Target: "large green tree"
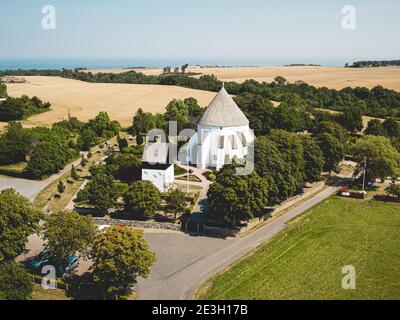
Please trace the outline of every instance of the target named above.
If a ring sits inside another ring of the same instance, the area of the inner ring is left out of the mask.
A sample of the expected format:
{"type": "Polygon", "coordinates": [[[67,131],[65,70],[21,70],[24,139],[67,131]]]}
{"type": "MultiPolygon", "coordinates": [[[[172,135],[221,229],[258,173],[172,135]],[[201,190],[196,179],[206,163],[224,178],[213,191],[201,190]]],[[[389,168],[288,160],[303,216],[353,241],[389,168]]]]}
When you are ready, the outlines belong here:
{"type": "Polygon", "coordinates": [[[9,163],[15,163],[22,162],[26,160],[26,155],[31,151],[32,147],[32,140],[33,138],[31,134],[28,130],[24,129],[20,123],[11,122],[7,126],[4,133],[0,135],[0,163],[4,164],[9,163]]]}
{"type": "Polygon", "coordinates": [[[239,165],[235,163],[225,166],[218,172],[216,181],[210,187],[207,194],[209,206],[209,214],[211,218],[234,227],[236,227],[241,220],[248,220],[260,214],[268,203],[268,185],[266,181],[258,176],[255,171],[249,175],[238,175],[236,169],[239,165]]]}
{"type": "Polygon", "coordinates": [[[338,116],[339,123],[344,127],[351,133],[355,133],[359,132],[363,129],[363,125],[362,112],[360,108],[356,106],[352,106],[354,107],[347,107],[342,114],[338,116]]]}
{"type": "Polygon", "coordinates": [[[43,238],[46,242],[45,246],[51,253],[54,260],[59,263],[64,263],[69,256],[76,254],[76,252],[83,254],[87,253],[97,231],[97,228],[91,216],[82,216],[74,211],[61,211],[46,217],[43,229],[43,238]]]}
{"type": "Polygon", "coordinates": [[[134,135],[139,136],[146,134],[152,129],[156,128],[156,120],[154,116],[150,113],[145,113],[140,107],[133,118],[133,120],[132,131],[134,135]]]}
{"type": "Polygon", "coordinates": [[[400,137],[400,123],[396,119],[390,118],[384,121],[382,125],[386,130],[389,136],[392,137],[400,137]]]}
{"type": "Polygon", "coordinates": [[[93,260],[92,271],[94,281],[104,293],[106,297],[112,297],[122,291],[123,292],[135,283],[137,276],[146,278],[150,274],[151,267],[155,260],[155,254],[149,250],[149,246],[143,237],[143,231],[137,229],[115,226],[107,228],[103,232],[96,235],[92,248],[91,255],[93,260]]]}
{"type": "Polygon", "coordinates": [[[165,115],[164,115],[166,120],[169,121],[176,121],[178,125],[178,131],[184,129],[188,126],[189,122],[188,118],[189,114],[189,107],[182,100],[178,100],[174,99],[167,105],[165,115]]]}
{"type": "Polygon", "coordinates": [[[98,209],[102,211],[107,211],[114,206],[118,196],[118,191],[116,186],[115,179],[111,175],[103,173],[99,173],[94,176],[92,180],[88,183],[86,187],[78,193],[78,199],[81,201],[86,201],[93,206],[98,209]]]}
{"type": "Polygon", "coordinates": [[[0,300],[26,300],[30,298],[33,289],[33,285],[31,277],[25,269],[19,264],[12,260],[10,261],[6,261],[0,262],[0,300]]]}
{"type": "Polygon", "coordinates": [[[38,210],[34,209],[27,199],[19,194],[13,189],[6,189],[0,192],[0,261],[9,260],[13,259],[24,252],[28,237],[32,234],[39,231],[39,222],[42,217],[42,214],[38,210]]]}
{"type": "Polygon", "coordinates": [[[345,146],[343,142],[338,139],[333,135],[328,133],[320,133],[316,138],[319,146],[324,156],[325,162],[323,167],[324,171],[333,171],[339,164],[343,159],[345,155],[345,146]]]}
{"type": "Polygon", "coordinates": [[[146,216],[154,214],[159,209],[161,202],[161,196],[159,191],[154,185],[154,184],[148,181],[137,181],[130,186],[128,190],[124,195],[125,207],[126,210],[135,215],[142,215],[146,216]]]}
{"type": "Polygon", "coordinates": [[[283,158],[281,153],[274,142],[266,136],[260,136],[255,141],[255,158],[254,160],[256,172],[267,182],[269,187],[268,198],[268,203],[271,205],[277,204],[286,198],[289,193],[287,190],[288,186],[287,181],[288,170],[287,169],[286,163],[283,158]]]}
{"type": "Polygon", "coordinates": [[[176,220],[178,214],[182,214],[185,210],[187,206],[186,200],[185,193],[184,193],[178,189],[173,189],[168,192],[168,194],[166,200],[167,205],[166,206],[166,211],[174,214],[176,220]]]}
{"type": "Polygon", "coordinates": [[[107,166],[115,178],[121,180],[129,182],[138,181],[141,177],[141,162],[138,157],[132,154],[118,154],[111,156],[106,160],[107,166]]]}
{"type": "Polygon", "coordinates": [[[40,179],[44,178],[53,174],[64,168],[64,167],[73,156],[73,152],[64,145],[58,144],[52,141],[44,141],[36,144],[33,150],[30,161],[28,162],[27,171],[32,178],[40,179]]]}
{"type": "Polygon", "coordinates": [[[321,174],[323,170],[324,162],[324,156],[318,144],[313,137],[304,135],[300,137],[302,142],[304,153],[303,151],[305,163],[304,170],[304,177],[306,181],[311,182],[319,181],[321,178],[321,174]]]}
{"type": "Polygon", "coordinates": [[[385,179],[389,176],[394,176],[400,164],[400,155],[397,151],[391,144],[389,138],[378,136],[371,136],[367,135],[357,141],[353,148],[353,155],[360,164],[364,164],[364,159],[367,158],[367,165],[366,176],[369,181],[371,181],[375,178],[385,179]]]}
{"type": "Polygon", "coordinates": [[[188,111],[189,115],[193,117],[197,117],[203,114],[204,110],[198,103],[198,102],[195,98],[191,97],[184,99],[184,103],[188,106],[188,111]]]}
{"type": "Polygon", "coordinates": [[[237,104],[244,113],[249,120],[250,124],[250,127],[254,130],[256,135],[264,135],[269,133],[273,125],[273,119],[274,107],[270,100],[267,99],[260,95],[252,94],[248,93],[244,93],[235,97],[234,99],[237,104]]]}
{"type": "Polygon", "coordinates": [[[267,136],[275,143],[282,156],[282,159],[285,163],[285,167],[286,173],[284,177],[285,181],[285,187],[283,197],[287,198],[303,191],[304,181],[304,168],[305,162],[303,154],[304,152],[301,140],[298,134],[288,132],[284,130],[272,130],[270,135],[267,136]]]}
{"type": "Polygon", "coordinates": [[[365,128],[364,134],[369,135],[384,136],[388,136],[388,133],[384,126],[383,126],[381,121],[377,119],[373,119],[369,121],[366,130],[365,128]]]}

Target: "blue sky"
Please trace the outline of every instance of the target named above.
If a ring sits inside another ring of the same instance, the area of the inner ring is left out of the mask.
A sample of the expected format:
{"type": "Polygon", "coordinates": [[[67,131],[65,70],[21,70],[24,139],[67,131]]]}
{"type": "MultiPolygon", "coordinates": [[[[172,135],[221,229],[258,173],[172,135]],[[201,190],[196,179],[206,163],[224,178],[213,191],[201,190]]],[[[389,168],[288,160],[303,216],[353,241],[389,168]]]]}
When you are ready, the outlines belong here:
{"type": "Polygon", "coordinates": [[[96,0],[14,0],[0,2],[0,37],[1,41],[0,59],[11,58],[23,59],[50,58],[180,58],[199,59],[203,58],[232,59],[291,59],[295,62],[304,59],[322,58],[327,59],[400,59],[400,20],[398,16],[400,9],[400,0],[332,0],[328,1],[264,0],[96,0]],[[57,13],[57,29],[49,32],[41,28],[41,10],[44,5],[54,5],[57,13]],[[357,26],[355,30],[343,30],[341,26],[341,8],[349,3],[357,9],[357,26]]]}

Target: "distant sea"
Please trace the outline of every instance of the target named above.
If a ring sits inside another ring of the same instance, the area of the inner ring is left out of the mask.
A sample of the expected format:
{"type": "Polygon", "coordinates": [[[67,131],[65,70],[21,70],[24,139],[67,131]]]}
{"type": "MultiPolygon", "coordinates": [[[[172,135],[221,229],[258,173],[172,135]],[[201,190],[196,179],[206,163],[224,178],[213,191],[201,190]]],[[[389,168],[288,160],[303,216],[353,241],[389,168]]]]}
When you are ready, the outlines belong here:
{"type": "Polygon", "coordinates": [[[238,66],[279,66],[293,64],[316,64],[326,66],[344,66],[346,62],[352,61],[328,60],[315,59],[283,60],[274,59],[265,60],[259,59],[255,60],[249,59],[245,60],[221,59],[0,59],[0,70],[33,69],[72,69],[76,68],[97,69],[116,69],[137,67],[150,68],[156,68],[169,66],[173,67],[182,65],[186,63],[191,65],[212,66],[229,66],[233,67],[238,66]]]}

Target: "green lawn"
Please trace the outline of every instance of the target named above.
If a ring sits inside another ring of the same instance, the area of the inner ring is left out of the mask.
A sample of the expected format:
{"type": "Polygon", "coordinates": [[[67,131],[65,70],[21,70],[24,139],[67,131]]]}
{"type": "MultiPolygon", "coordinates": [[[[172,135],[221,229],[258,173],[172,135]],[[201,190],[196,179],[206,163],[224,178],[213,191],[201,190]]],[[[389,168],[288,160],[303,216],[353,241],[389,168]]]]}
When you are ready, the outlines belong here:
{"type": "Polygon", "coordinates": [[[259,247],[255,253],[237,263],[228,270],[212,278],[200,288],[197,297],[204,299],[372,299],[400,299],[400,205],[332,197],[321,203],[290,223],[290,227],[277,236],[270,242],[259,247]],[[342,290],[342,268],[347,265],[353,265],[356,270],[356,290],[342,290]]]}
{"type": "Polygon", "coordinates": [[[34,284],[33,293],[32,291],[31,299],[34,300],[69,300],[64,290],[58,289],[51,290],[51,289],[45,290],[47,289],[42,288],[42,286],[37,284],[34,284]]]}
{"type": "Polygon", "coordinates": [[[24,172],[25,168],[26,170],[27,164],[26,162],[22,162],[17,164],[4,165],[0,166],[0,174],[1,174],[18,178],[23,177],[24,172]]]}

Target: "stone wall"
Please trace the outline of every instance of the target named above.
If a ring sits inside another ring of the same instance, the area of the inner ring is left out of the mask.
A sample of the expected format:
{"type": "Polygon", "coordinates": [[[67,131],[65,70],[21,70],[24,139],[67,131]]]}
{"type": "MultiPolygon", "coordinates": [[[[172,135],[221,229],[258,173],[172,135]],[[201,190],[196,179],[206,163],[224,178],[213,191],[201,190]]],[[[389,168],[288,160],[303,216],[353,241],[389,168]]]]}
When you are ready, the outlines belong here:
{"type": "Polygon", "coordinates": [[[151,222],[131,220],[110,219],[104,218],[94,218],[95,223],[98,225],[123,225],[136,228],[147,229],[159,229],[166,230],[181,231],[181,227],[180,224],[167,223],[155,222],[151,222]]]}

